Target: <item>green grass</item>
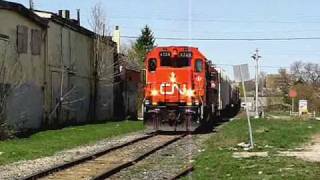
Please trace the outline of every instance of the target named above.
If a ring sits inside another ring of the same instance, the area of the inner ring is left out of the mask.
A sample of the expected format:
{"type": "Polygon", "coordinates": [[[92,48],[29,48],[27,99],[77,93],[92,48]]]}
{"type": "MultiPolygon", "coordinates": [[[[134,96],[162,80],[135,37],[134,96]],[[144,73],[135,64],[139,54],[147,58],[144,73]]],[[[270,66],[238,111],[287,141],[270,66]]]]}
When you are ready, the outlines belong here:
{"type": "Polygon", "coordinates": [[[274,111],[272,112],[267,112],[266,115],[281,116],[290,116],[290,112],[278,111],[274,111]]]}
{"type": "MultiPolygon", "coordinates": [[[[290,157],[282,157],[276,156],[276,152],[282,150],[286,150],[297,147],[310,140],[312,135],[316,133],[320,133],[320,122],[312,121],[294,121],[272,120],[252,120],[254,132],[254,139],[256,146],[253,151],[269,151],[269,157],[259,157],[236,159],[232,157],[234,150],[239,142],[247,142],[248,137],[247,128],[247,121],[243,119],[239,120],[236,120],[226,125],[215,135],[207,141],[206,147],[206,151],[201,154],[196,160],[195,165],[196,170],[192,175],[194,179],[320,179],[320,163],[312,163],[290,157]]],[[[240,148],[238,151],[242,151],[240,148]]]]}
{"type": "Polygon", "coordinates": [[[0,142],[0,152],[4,152],[0,156],[0,165],[6,164],[17,161],[34,159],[36,158],[53,155],[54,153],[65,149],[69,149],[78,146],[88,144],[107,138],[131,132],[137,131],[143,129],[143,123],[139,121],[124,121],[122,122],[111,122],[103,124],[89,125],[72,127],[66,128],[59,130],[55,130],[40,132],[31,136],[32,137],[21,139],[17,139],[5,141],[0,142]]]}

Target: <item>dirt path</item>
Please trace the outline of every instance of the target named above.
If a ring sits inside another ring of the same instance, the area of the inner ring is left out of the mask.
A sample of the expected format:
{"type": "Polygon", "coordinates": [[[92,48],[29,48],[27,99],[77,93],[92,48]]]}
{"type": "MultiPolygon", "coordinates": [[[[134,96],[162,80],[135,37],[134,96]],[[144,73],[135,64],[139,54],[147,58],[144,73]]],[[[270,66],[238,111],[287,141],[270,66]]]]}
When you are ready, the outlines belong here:
{"type": "Polygon", "coordinates": [[[279,152],[280,154],[280,156],[285,156],[296,157],[307,161],[316,162],[320,162],[320,134],[316,134],[318,135],[313,136],[311,143],[308,144],[303,147],[302,148],[301,150],[297,151],[285,151],[279,152]]]}

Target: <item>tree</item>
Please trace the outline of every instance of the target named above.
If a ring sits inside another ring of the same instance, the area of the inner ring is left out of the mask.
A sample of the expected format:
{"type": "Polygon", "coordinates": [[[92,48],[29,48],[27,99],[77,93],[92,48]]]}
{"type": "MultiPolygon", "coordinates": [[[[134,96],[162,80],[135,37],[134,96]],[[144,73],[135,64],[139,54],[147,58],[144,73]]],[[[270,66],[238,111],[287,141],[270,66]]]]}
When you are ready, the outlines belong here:
{"type": "Polygon", "coordinates": [[[284,98],[284,102],[287,104],[290,104],[291,101],[288,94],[289,94],[289,91],[292,85],[291,78],[290,74],[288,74],[287,70],[282,68],[280,68],[278,72],[279,72],[280,78],[279,77],[279,82],[278,82],[280,86],[279,89],[280,89],[282,93],[284,98]]]}
{"type": "Polygon", "coordinates": [[[298,62],[294,62],[291,66],[291,71],[294,76],[296,82],[306,83],[314,86],[319,87],[320,85],[320,68],[319,64],[311,63],[304,63],[300,61],[296,61],[298,62]]]}
{"type": "Polygon", "coordinates": [[[267,73],[263,71],[261,71],[259,77],[259,89],[261,90],[259,90],[261,94],[261,96],[264,96],[265,94],[266,85],[266,81],[267,73]]]}
{"type": "Polygon", "coordinates": [[[314,111],[318,111],[319,113],[320,108],[320,104],[319,100],[320,96],[319,90],[320,92],[320,68],[319,64],[311,63],[305,63],[301,61],[296,61],[298,62],[294,62],[291,66],[291,72],[294,79],[293,86],[292,84],[293,88],[297,91],[298,97],[297,95],[297,99],[303,99],[308,100],[308,104],[309,110],[314,111]]]}
{"type": "MultiPolygon", "coordinates": [[[[114,70],[119,68],[118,60],[115,62],[113,58],[116,48],[111,44],[111,40],[108,36],[110,35],[110,31],[107,25],[107,20],[103,4],[97,3],[92,7],[91,11],[91,15],[90,24],[92,29],[94,33],[94,41],[93,45],[94,50],[93,77],[93,87],[94,91],[92,96],[92,104],[93,120],[97,120],[100,118],[97,114],[108,107],[110,103],[108,103],[114,99],[99,98],[114,86],[114,78],[120,76],[120,72],[114,70]]],[[[106,115],[106,112],[102,113],[106,115]]]]}
{"type": "Polygon", "coordinates": [[[280,77],[279,81],[281,82],[279,82],[281,86],[279,87],[282,92],[286,94],[288,94],[291,83],[291,78],[289,74],[288,74],[286,69],[281,68],[278,72],[279,72],[280,77]]]}
{"type": "Polygon", "coordinates": [[[139,62],[143,63],[145,57],[148,52],[152,50],[155,47],[154,42],[155,44],[155,39],[152,31],[147,24],[141,31],[141,35],[139,37],[136,41],[133,48],[136,56],[139,61],[139,62]]]}
{"type": "Polygon", "coordinates": [[[106,18],[105,11],[101,3],[98,3],[93,6],[91,10],[91,14],[90,25],[93,30],[95,38],[94,39],[94,52],[95,56],[94,67],[94,74],[96,80],[101,81],[99,80],[106,81],[111,81],[113,80],[113,76],[109,73],[112,68],[114,68],[113,63],[111,64],[113,65],[108,65],[108,55],[113,52],[114,49],[110,48],[110,45],[107,37],[106,36],[110,34],[109,30],[106,25],[106,18]]]}

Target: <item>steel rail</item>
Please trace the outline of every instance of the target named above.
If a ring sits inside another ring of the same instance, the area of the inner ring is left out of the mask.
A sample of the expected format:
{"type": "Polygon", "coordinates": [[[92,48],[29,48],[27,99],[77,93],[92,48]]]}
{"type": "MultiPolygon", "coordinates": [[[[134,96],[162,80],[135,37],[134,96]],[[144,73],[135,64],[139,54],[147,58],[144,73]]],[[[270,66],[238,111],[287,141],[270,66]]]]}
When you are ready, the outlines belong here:
{"type": "Polygon", "coordinates": [[[135,159],[117,166],[118,167],[116,167],[112,169],[102,173],[92,178],[94,180],[102,180],[107,178],[119,172],[124,169],[134,165],[135,164],[161,149],[162,149],[175,142],[185,137],[186,135],[187,134],[182,134],[184,135],[181,135],[151,150],[136,158],[135,159]]]}
{"type": "Polygon", "coordinates": [[[177,180],[181,178],[186,176],[193,171],[194,171],[194,167],[192,165],[183,170],[179,173],[173,177],[169,179],[172,180],[177,180]]]}
{"type": "Polygon", "coordinates": [[[157,132],[153,133],[151,133],[144,136],[122,144],[117,146],[112,147],[105,150],[100,151],[91,155],[85,156],[76,160],[59,165],[39,172],[34,173],[26,177],[23,177],[22,180],[33,180],[41,178],[49,175],[53,173],[61,171],[72,167],[86,162],[86,161],[93,160],[99,157],[111,152],[122,148],[133,144],[138,142],[144,140],[148,139],[157,135],[157,132]]]}

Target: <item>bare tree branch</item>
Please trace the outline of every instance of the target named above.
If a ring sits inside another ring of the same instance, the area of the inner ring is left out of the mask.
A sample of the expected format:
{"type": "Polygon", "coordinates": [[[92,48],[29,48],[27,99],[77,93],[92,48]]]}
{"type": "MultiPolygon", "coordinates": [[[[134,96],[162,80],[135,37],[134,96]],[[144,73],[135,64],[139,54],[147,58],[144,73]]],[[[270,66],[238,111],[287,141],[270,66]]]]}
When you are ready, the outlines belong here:
{"type": "Polygon", "coordinates": [[[291,71],[294,77],[295,77],[295,81],[301,81],[299,82],[310,84],[314,86],[320,86],[320,68],[319,64],[311,63],[304,63],[300,61],[293,63],[293,65],[291,67],[291,71]]]}

